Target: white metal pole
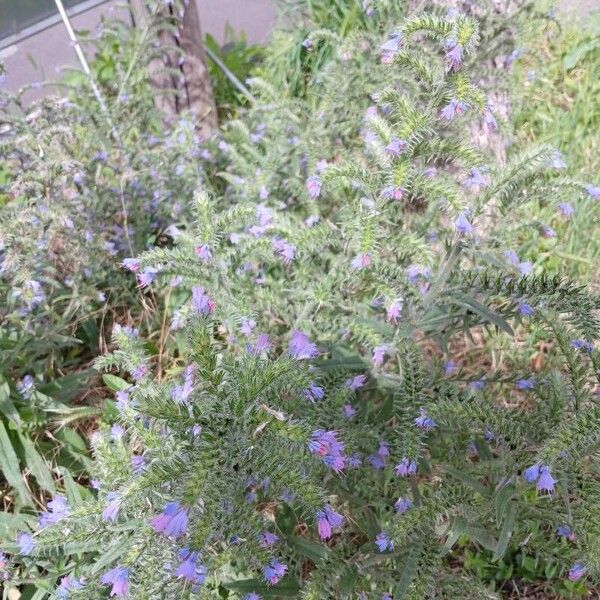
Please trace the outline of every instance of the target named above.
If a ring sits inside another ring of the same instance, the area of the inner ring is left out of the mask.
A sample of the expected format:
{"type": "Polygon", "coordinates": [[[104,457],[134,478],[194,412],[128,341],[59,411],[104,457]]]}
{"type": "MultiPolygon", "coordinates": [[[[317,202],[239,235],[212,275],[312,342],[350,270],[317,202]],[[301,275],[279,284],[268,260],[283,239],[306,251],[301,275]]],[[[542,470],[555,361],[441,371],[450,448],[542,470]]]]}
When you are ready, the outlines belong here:
{"type": "Polygon", "coordinates": [[[94,79],[88,63],[79,43],[63,4],[61,0],[55,0],[55,3],[72,42],[83,70],[90,82],[94,94],[102,110],[107,117],[112,129],[112,125],[107,106],[98,88],[94,79]]]}

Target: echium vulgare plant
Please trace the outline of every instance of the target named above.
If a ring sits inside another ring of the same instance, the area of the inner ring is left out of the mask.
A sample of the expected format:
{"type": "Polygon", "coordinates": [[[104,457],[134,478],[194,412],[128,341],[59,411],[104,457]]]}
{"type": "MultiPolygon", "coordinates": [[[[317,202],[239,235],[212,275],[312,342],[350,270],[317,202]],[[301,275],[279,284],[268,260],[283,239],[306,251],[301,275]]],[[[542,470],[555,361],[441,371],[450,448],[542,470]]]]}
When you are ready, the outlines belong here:
{"type": "MultiPolygon", "coordinates": [[[[35,532],[22,532],[4,564],[7,579],[44,578],[37,568],[52,557],[69,555],[60,574],[52,577],[59,598],[212,598],[482,598],[491,593],[452,560],[459,541],[487,549],[497,561],[516,543],[554,562],[572,582],[595,576],[600,566],[598,509],[600,488],[593,462],[599,437],[598,378],[599,297],[569,282],[535,273],[508,242],[518,240],[518,227],[540,228],[537,223],[515,225],[510,218],[525,202],[556,202],[559,211],[564,194],[594,193],[596,189],[562,177],[554,150],[541,146],[497,168],[471,147],[464,132],[466,116],[481,119],[484,127],[495,127],[485,96],[463,72],[462,59],[477,43],[477,23],[459,14],[445,19],[423,15],[406,20],[389,37],[376,59],[414,74],[416,93],[382,88],[365,117],[363,154],[307,157],[312,172],[297,195],[282,198],[254,187],[252,171],[239,173],[240,187],[231,186],[220,201],[198,191],[195,230],[179,230],[175,248],[154,250],[123,262],[143,287],[166,284],[188,295],[170,325],[181,349],[165,377],[152,378],[153,360],[138,333],[129,327],[114,328],[115,352],[101,359],[97,366],[121,371],[117,402],[123,421],[95,438],[97,499],[77,501],[56,497],[35,532]],[[543,331],[554,340],[556,359],[548,370],[511,372],[456,362],[448,352],[466,335],[514,336],[533,327],[543,331]],[[422,45],[442,48],[439,63],[421,59],[422,45]],[[244,179],[251,193],[241,193],[244,179]]],[[[250,140],[258,156],[269,142],[267,126],[263,138],[250,140]]]]}

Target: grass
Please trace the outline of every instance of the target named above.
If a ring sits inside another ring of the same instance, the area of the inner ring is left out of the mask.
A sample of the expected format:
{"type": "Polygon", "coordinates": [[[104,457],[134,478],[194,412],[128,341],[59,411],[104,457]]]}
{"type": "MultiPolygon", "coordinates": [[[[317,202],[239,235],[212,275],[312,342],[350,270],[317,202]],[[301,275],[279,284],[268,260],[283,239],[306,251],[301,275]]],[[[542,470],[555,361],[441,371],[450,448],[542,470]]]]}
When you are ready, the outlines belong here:
{"type": "MultiPolygon", "coordinates": [[[[567,174],[597,185],[600,181],[600,50],[600,10],[588,16],[584,22],[563,23],[559,29],[553,23],[544,35],[533,40],[517,70],[517,93],[520,97],[519,106],[514,115],[515,144],[524,148],[532,143],[549,142],[562,151],[568,163],[567,174]]],[[[600,289],[600,270],[596,267],[600,257],[600,204],[589,197],[572,201],[576,211],[568,225],[558,227],[558,238],[551,248],[538,247],[536,259],[548,270],[563,273],[600,289]]],[[[555,218],[550,207],[542,207],[537,218],[548,222],[555,218]]]]}

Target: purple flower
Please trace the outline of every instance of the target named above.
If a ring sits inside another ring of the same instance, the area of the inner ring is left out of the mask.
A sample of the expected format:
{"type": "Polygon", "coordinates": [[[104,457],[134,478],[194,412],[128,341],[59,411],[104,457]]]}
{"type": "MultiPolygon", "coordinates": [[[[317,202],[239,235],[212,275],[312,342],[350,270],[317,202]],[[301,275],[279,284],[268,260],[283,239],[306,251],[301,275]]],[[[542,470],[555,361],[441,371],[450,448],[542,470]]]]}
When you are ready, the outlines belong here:
{"type": "Polygon", "coordinates": [[[123,267],[127,269],[132,272],[138,272],[141,267],[141,265],[138,259],[132,258],[125,258],[122,262],[123,267]]]}
{"type": "Polygon", "coordinates": [[[243,317],[241,324],[241,331],[244,336],[249,337],[256,326],[256,322],[252,319],[243,317]]]}
{"type": "Polygon", "coordinates": [[[484,377],[481,378],[472,382],[470,382],[469,387],[472,390],[481,390],[485,388],[486,382],[484,377]]]}
{"type": "Polygon", "coordinates": [[[204,287],[192,287],[192,298],[191,302],[193,310],[200,315],[206,316],[215,311],[215,303],[205,292],[204,287]]]}
{"type": "Polygon", "coordinates": [[[468,235],[473,233],[473,227],[471,223],[468,219],[465,213],[461,213],[457,218],[454,223],[455,229],[459,234],[464,235],[468,235]]]}
{"type": "Polygon", "coordinates": [[[470,176],[463,182],[463,186],[469,188],[467,189],[475,190],[489,186],[488,180],[484,174],[487,169],[483,166],[481,169],[477,168],[472,168],[470,176]]]}
{"type": "MultiPolygon", "coordinates": [[[[139,381],[149,373],[148,367],[144,364],[142,364],[132,370],[131,374],[135,381],[139,381]]],[[[118,429],[114,431],[118,436],[119,432],[118,429]]],[[[116,439],[118,438],[113,438],[116,439]]]]}
{"type": "Polygon", "coordinates": [[[49,502],[47,506],[49,510],[40,514],[39,523],[40,529],[56,523],[69,516],[69,509],[66,498],[60,495],[57,495],[49,502]]]}
{"type": "Polygon", "coordinates": [[[30,375],[25,375],[16,385],[17,390],[22,397],[26,400],[30,399],[33,391],[35,388],[35,382],[34,378],[30,375]]]}
{"type": "Polygon", "coordinates": [[[593,343],[586,340],[580,339],[575,339],[570,342],[571,347],[577,350],[583,351],[584,352],[591,353],[594,348],[593,343]]]}
{"type": "Polygon", "coordinates": [[[536,482],[539,476],[540,472],[540,465],[541,464],[537,463],[524,470],[522,476],[524,480],[530,483],[536,482]]]}
{"type": "Polygon", "coordinates": [[[299,330],[293,331],[291,339],[289,343],[289,353],[293,358],[298,360],[315,358],[319,355],[319,351],[316,345],[310,341],[307,335],[303,332],[299,330]]]}
{"type": "Polygon", "coordinates": [[[354,417],[356,414],[356,410],[352,405],[348,404],[345,404],[343,408],[343,413],[345,417],[349,419],[354,417]]]}
{"type": "Polygon", "coordinates": [[[205,566],[201,564],[198,564],[199,553],[185,549],[179,550],[179,558],[181,562],[175,573],[177,578],[181,578],[196,585],[200,585],[205,582],[207,570],[205,566]]]}
{"type": "Polygon", "coordinates": [[[521,275],[528,275],[532,273],[533,271],[533,267],[532,263],[528,261],[523,261],[525,262],[520,262],[518,266],[518,270],[521,275]]]}
{"type": "Polygon", "coordinates": [[[146,463],[144,455],[133,455],[131,458],[131,462],[132,470],[135,475],[138,475],[142,473],[146,467],[146,463]]]}
{"type": "Polygon", "coordinates": [[[381,62],[384,64],[391,64],[396,56],[402,48],[404,43],[403,37],[401,33],[393,32],[388,39],[380,48],[380,52],[381,62]]]}
{"type": "Polygon", "coordinates": [[[448,70],[457,70],[461,66],[462,62],[462,57],[463,49],[462,44],[456,43],[446,52],[445,57],[446,64],[448,70]]]}
{"type": "Polygon", "coordinates": [[[540,474],[536,486],[537,491],[546,492],[549,494],[554,494],[556,480],[551,476],[549,467],[545,466],[541,466],[539,472],[540,474]]]}
{"type": "Polygon", "coordinates": [[[205,262],[209,262],[212,258],[212,252],[208,244],[202,244],[195,247],[195,254],[201,261],[205,262]]]}
{"type": "Polygon", "coordinates": [[[463,113],[469,106],[465,102],[454,99],[451,99],[449,103],[442,109],[440,114],[441,118],[451,121],[457,116],[463,113]]]}
{"type": "Polygon", "coordinates": [[[386,346],[378,346],[374,348],[372,358],[374,365],[378,367],[382,365],[384,361],[386,352],[386,346]]]}
{"type": "Polygon", "coordinates": [[[575,539],[575,535],[571,528],[569,526],[565,525],[561,525],[556,528],[556,532],[557,536],[566,538],[566,539],[570,541],[574,541],[575,539]]]}
{"type": "Polygon", "coordinates": [[[394,505],[395,510],[398,514],[402,514],[409,510],[413,505],[412,501],[407,497],[400,497],[394,505]]]}
{"type": "Polygon", "coordinates": [[[266,531],[261,533],[259,537],[259,543],[260,547],[265,549],[271,547],[279,541],[279,536],[271,532],[266,531]]]}
{"type": "Polygon", "coordinates": [[[435,421],[430,417],[426,413],[425,409],[421,408],[420,411],[420,416],[416,418],[414,422],[415,422],[416,426],[426,431],[434,429],[436,425],[435,421]]]}
{"type": "Polygon", "coordinates": [[[379,552],[383,552],[387,550],[394,551],[394,543],[388,536],[385,532],[380,532],[376,537],[375,543],[379,551],[379,552]]]}
{"type": "Polygon", "coordinates": [[[308,400],[313,403],[324,398],[325,393],[322,387],[318,386],[312,382],[307,389],[302,391],[303,396],[308,400]]]}
{"type": "Polygon", "coordinates": [[[278,583],[280,579],[284,576],[288,569],[287,565],[280,562],[276,559],[272,559],[269,563],[263,570],[263,576],[265,581],[270,585],[274,585],[278,583]]]}
{"type": "Polygon", "coordinates": [[[524,302],[519,302],[518,306],[517,307],[518,313],[522,316],[532,316],[535,314],[535,310],[531,305],[524,302]]]}
{"type": "Polygon", "coordinates": [[[522,390],[529,390],[534,389],[536,382],[535,378],[536,377],[532,376],[527,379],[520,379],[516,381],[516,385],[517,389],[522,390]]]}
{"type": "Polygon", "coordinates": [[[103,511],[101,517],[104,522],[110,521],[114,522],[118,518],[118,514],[121,506],[122,500],[121,495],[117,492],[108,492],[107,497],[108,503],[106,507],[103,511]]]}
{"type": "Polygon", "coordinates": [[[123,437],[125,434],[125,430],[122,426],[118,424],[114,424],[111,428],[111,438],[115,441],[120,441],[123,437]]]}
{"type": "Polygon", "coordinates": [[[596,186],[589,184],[591,185],[586,185],[585,188],[590,197],[595,200],[600,200],[600,186],[596,186]]]}
{"type": "Polygon", "coordinates": [[[406,267],[406,273],[409,283],[414,284],[418,283],[422,279],[427,280],[431,277],[431,273],[430,269],[421,265],[413,264],[406,267]]]}
{"type": "Polygon", "coordinates": [[[188,524],[188,507],[181,506],[179,502],[175,501],[167,504],[162,513],[158,515],[151,520],[151,527],[157,532],[162,533],[167,537],[171,537],[176,540],[187,532],[188,524]]]}
{"type": "Polygon", "coordinates": [[[399,186],[389,186],[384,188],[381,192],[381,196],[386,199],[399,201],[403,198],[405,190],[399,186]]]}
{"type": "Polygon", "coordinates": [[[265,352],[269,351],[271,348],[271,344],[269,338],[267,334],[262,333],[258,335],[255,344],[249,346],[249,351],[257,356],[265,352]]]}
{"type": "Polygon", "coordinates": [[[395,474],[398,476],[406,477],[410,475],[416,474],[417,470],[417,465],[414,460],[410,460],[406,457],[403,457],[400,462],[395,468],[395,474]]]}
{"type": "Polygon", "coordinates": [[[559,211],[562,215],[564,217],[568,219],[573,215],[575,211],[573,207],[570,203],[564,202],[558,204],[558,207],[559,211]]]}
{"type": "Polygon", "coordinates": [[[543,224],[541,227],[541,229],[543,237],[548,238],[552,238],[556,237],[557,234],[555,230],[551,227],[547,225],[543,224]]]}
{"type": "Polygon", "coordinates": [[[361,466],[362,465],[362,461],[359,455],[357,454],[353,454],[355,455],[348,456],[346,460],[346,465],[350,468],[357,468],[361,466]]]}
{"type": "Polygon", "coordinates": [[[100,581],[102,585],[112,585],[110,596],[125,597],[127,596],[129,589],[129,569],[119,566],[117,566],[108,571],[101,577],[100,581]]]}
{"type": "Polygon", "coordinates": [[[320,539],[325,541],[331,537],[333,529],[341,527],[344,521],[344,518],[341,514],[336,512],[331,506],[327,505],[324,509],[317,512],[317,527],[320,539]]]}
{"type": "Polygon", "coordinates": [[[295,259],[296,246],[288,243],[280,239],[275,239],[272,244],[275,253],[279,254],[282,258],[284,264],[288,265],[295,259]]]}
{"type": "Polygon", "coordinates": [[[70,575],[61,578],[59,587],[56,590],[56,594],[59,598],[63,599],[67,599],[70,591],[81,589],[83,586],[83,578],[79,580],[70,575]]]}
{"type": "Polygon", "coordinates": [[[354,391],[364,386],[367,378],[366,375],[357,375],[353,377],[346,380],[345,384],[348,389],[354,391]]]}
{"type": "Polygon", "coordinates": [[[193,365],[189,365],[185,368],[183,385],[177,384],[171,391],[171,397],[177,404],[188,404],[189,398],[194,390],[195,367],[193,365]]]}
{"type": "Polygon", "coordinates": [[[385,148],[386,153],[393,157],[397,157],[405,150],[407,146],[407,141],[396,138],[393,138],[390,142],[385,148]]]}
{"type": "Polygon", "coordinates": [[[363,253],[356,255],[353,259],[351,263],[352,268],[358,270],[366,268],[370,266],[372,261],[371,256],[367,253],[363,253]]]}
{"type": "Polygon", "coordinates": [[[571,581],[578,581],[584,575],[586,571],[586,567],[580,563],[576,563],[570,568],[568,575],[568,579],[571,581]]]}
{"type": "Polygon", "coordinates": [[[327,431],[319,429],[312,433],[308,446],[310,452],[320,457],[323,463],[333,470],[337,472],[341,471],[345,466],[344,443],[337,440],[337,433],[334,431],[327,431]]]}
{"type": "Polygon", "coordinates": [[[390,305],[387,310],[387,320],[395,324],[397,323],[397,320],[400,316],[403,307],[404,301],[402,298],[396,298],[390,305]]]}
{"type": "Polygon", "coordinates": [[[310,198],[314,200],[319,197],[321,191],[322,185],[322,180],[317,176],[312,176],[307,179],[306,186],[310,198]]]}
{"type": "Polygon", "coordinates": [[[144,288],[149,286],[154,281],[156,277],[159,272],[159,269],[154,267],[146,267],[143,271],[138,273],[137,278],[139,287],[144,288]]]}
{"type": "Polygon", "coordinates": [[[22,532],[17,537],[17,543],[19,546],[20,555],[24,556],[29,556],[35,548],[37,544],[36,540],[28,533],[22,532]]]}
{"type": "Polygon", "coordinates": [[[548,166],[555,169],[558,170],[566,169],[567,165],[561,152],[557,150],[553,152],[548,166]]]}
{"type": "Polygon", "coordinates": [[[261,598],[258,594],[254,592],[250,592],[250,593],[245,595],[242,600],[261,600],[261,598]]]}
{"type": "Polygon", "coordinates": [[[454,361],[450,360],[451,361],[447,361],[444,365],[444,373],[446,376],[450,376],[454,374],[459,369],[454,361]]]}

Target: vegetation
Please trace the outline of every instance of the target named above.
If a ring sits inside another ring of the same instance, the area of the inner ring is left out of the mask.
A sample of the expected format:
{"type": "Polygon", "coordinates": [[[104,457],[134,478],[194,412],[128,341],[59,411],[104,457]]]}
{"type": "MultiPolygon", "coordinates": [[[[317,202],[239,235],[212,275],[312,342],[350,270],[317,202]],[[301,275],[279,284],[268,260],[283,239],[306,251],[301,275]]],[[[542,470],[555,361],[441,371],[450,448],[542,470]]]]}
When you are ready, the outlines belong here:
{"type": "Polygon", "coordinates": [[[152,29],[133,31],[107,22],[93,67],[109,101],[108,116],[100,111],[81,77],[68,79],[76,92],[65,105],[46,100],[33,117],[15,99],[7,100],[3,144],[2,274],[3,384],[0,388],[2,467],[5,478],[0,566],[7,598],[19,588],[24,598],[313,598],[447,598],[582,597],[593,593],[600,565],[598,507],[598,294],[586,285],[595,271],[564,262],[564,243],[595,252],[585,241],[582,212],[593,209],[600,193],[591,131],[598,105],[593,76],[595,33],[580,32],[578,42],[530,2],[518,3],[510,15],[479,5],[472,14],[428,8],[416,13],[399,3],[321,2],[285,2],[296,29],[279,31],[261,53],[236,42],[230,56],[207,42],[234,77],[214,74],[224,127],[218,137],[200,142],[189,119],[166,132],[147,77],[152,59],[152,29]],[[567,128],[548,119],[577,80],[575,103],[591,109],[566,116],[583,140],[574,153],[567,128]],[[539,85],[527,72],[538,53],[516,51],[523,39],[565,62],[545,60],[539,85]],[[509,98],[518,108],[510,121],[501,117],[509,98]],[[265,57],[248,81],[249,63],[265,57]],[[547,106],[538,97],[541,88],[554,101],[547,106]],[[499,153],[501,135],[514,141],[499,153]],[[544,24],[547,38],[531,31],[544,24]]]}

